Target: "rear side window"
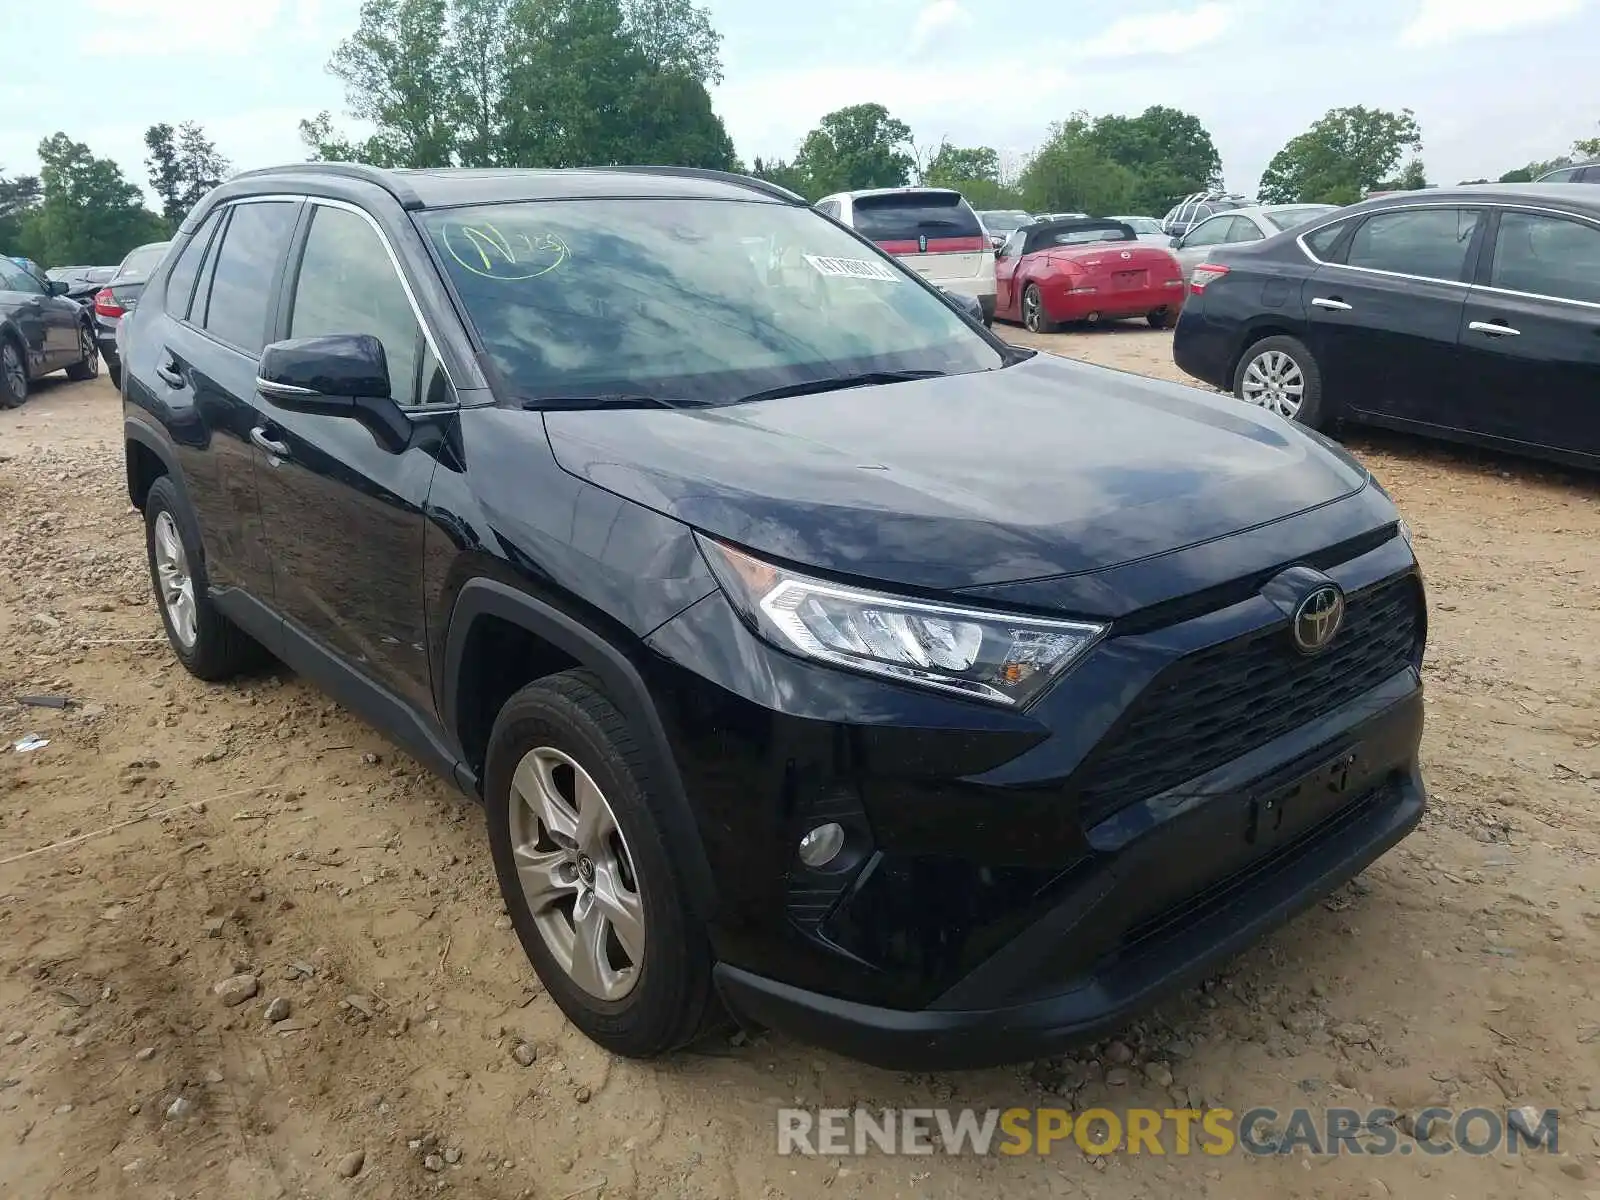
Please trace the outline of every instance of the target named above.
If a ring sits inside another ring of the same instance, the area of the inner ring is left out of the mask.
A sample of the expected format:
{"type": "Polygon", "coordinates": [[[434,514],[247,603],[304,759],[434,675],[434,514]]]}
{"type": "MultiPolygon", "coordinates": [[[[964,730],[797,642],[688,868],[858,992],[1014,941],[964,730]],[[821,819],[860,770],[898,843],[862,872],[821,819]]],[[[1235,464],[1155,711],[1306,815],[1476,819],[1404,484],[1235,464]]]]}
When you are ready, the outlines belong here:
{"type": "Polygon", "coordinates": [[[818,203],[817,207],[820,212],[829,217],[837,219],[841,213],[841,204],[837,201],[826,201],[818,203]]]}
{"type": "Polygon", "coordinates": [[[1238,217],[1229,218],[1229,241],[1237,243],[1262,240],[1263,235],[1255,223],[1246,218],[1238,217]]]}
{"type": "Polygon", "coordinates": [[[207,302],[204,308],[203,326],[211,335],[247,353],[258,354],[264,345],[273,281],[278,266],[287,251],[297,212],[297,201],[275,201],[236,204],[216,255],[207,302]]]}
{"type": "Polygon", "coordinates": [[[179,320],[187,320],[192,296],[201,261],[221,216],[221,209],[213,212],[185,245],[168,276],[165,292],[164,306],[167,314],[179,320]]]}
{"type": "Polygon", "coordinates": [[[1581,168],[1570,167],[1550,172],[1538,178],[1537,182],[1544,183],[1564,183],[1577,181],[1581,168]]]}
{"type": "Polygon", "coordinates": [[[1600,228],[1573,220],[1518,212],[1502,213],[1490,275],[1490,286],[1531,294],[1600,303],[1600,228]]]}
{"type": "Polygon", "coordinates": [[[915,241],[919,239],[982,238],[982,229],[975,213],[958,193],[921,193],[913,192],[855,198],[852,205],[854,225],[860,233],[874,241],[915,241]]]}
{"type": "Polygon", "coordinates": [[[1184,238],[1184,247],[1200,247],[1224,244],[1229,241],[1234,218],[1217,218],[1196,224],[1184,238]]]}
{"type": "Polygon", "coordinates": [[[1467,256],[1480,214],[1474,209],[1417,209],[1381,213],[1368,218],[1352,237],[1345,259],[1346,265],[1441,280],[1458,281],[1462,279],[1467,256]]]}
{"type": "Polygon", "coordinates": [[[393,399],[404,406],[417,403],[417,369],[420,328],[399,277],[377,232],[361,217],[345,210],[319,205],[315,207],[295,287],[289,337],[300,338],[334,334],[370,334],[384,345],[393,399]]]}
{"type": "Polygon", "coordinates": [[[1347,228],[1348,222],[1340,222],[1320,228],[1304,236],[1305,243],[1319,259],[1330,262],[1336,244],[1347,228]]]}

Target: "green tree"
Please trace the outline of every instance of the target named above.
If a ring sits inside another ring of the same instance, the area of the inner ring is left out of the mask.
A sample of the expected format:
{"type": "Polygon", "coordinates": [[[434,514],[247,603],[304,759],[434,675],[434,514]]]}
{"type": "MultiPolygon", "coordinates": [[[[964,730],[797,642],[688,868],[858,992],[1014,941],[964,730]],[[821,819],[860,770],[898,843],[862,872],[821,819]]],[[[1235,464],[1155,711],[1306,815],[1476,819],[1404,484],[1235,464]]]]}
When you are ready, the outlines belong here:
{"type": "Polygon", "coordinates": [[[1576,140],[1573,144],[1573,154],[1583,158],[1591,158],[1600,157],[1600,136],[1576,140]]]}
{"type": "Polygon", "coordinates": [[[867,102],[838,110],[823,117],[818,127],[807,135],[792,165],[806,177],[809,195],[813,198],[839,191],[906,185],[914,162],[907,150],[911,136],[909,126],[889,115],[884,105],[867,102]]]}
{"type": "Polygon", "coordinates": [[[754,177],[768,181],[802,196],[814,199],[822,194],[811,191],[809,180],[801,170],[782,159],[764,160],[758,156],[753,159],[749,174],[754,177]]]}
{"type": "Polygon", "coordinates": [[[174,231],[190,210],[213,188],[220,184],[231,169],[228,160],[219,153],[198,124],[190,121],[175,129],[167,123],[154,124],[146,130],[144,141],[151,154],[146,160],[151,186],[162,201],[162,215],[174,231]]]}
{"type": "Polygon", "coordinates": [[[1522,183],[1531,182],[1535,176],[1531,167],[1524,167],[1509,171],[1500,176],[1498,181],[1502,183],[1522,183]]]}
{"type": "Polygon", "coordinates": [[[9,179],[0,172],[0,254],[24,254],[24,231],[30,217],[40,201],[40,182],[37,176],[19,176],[9,179]]]}
{"type": "Polygon", "coordinates": [[[167,236],[166,222],[143,207],[140,190],[126,180],[113,160],[93,157],[88,147],[59,132],[39,144],[41,203],[28,214],[23,237],[36,259],[46,266],[70,263],[116,263],[135,245],[167,236]]]}
{"type": "Polygon", "coordinates": [[[448,0],[362,0],[357,30],[336,47],[328,69],[344,83],[350,113],[374,126],[377,132],[363,143],[350,143],[332,132],[331,121],[302,122],[302,138],[326,132],[329,140],[313,144],[318,158],[351,157],[387,166],[437,167],[454,165],[456,148],[454,86],[457,81],[451,56],[446,49],[448,0]]]}
{"type": "Polygon", "coordinates": [[[694,6],[689,0],[622,0],[623,32],[638,48],[654,71],[687,76],[704,85],[720,83],[723,77],[720,59],[721,36],[711,24],[709,9],[694,6]]]}
{"type": "Polygon", "coordinates": [[[1425,167],[1421,159],[1414,157],[1406,165],[1396,178],[1380,182],[1374,190],[1385,191],[1413,191],[1425,189],[1427,184],[1425,167]]]}
{"type": "Polygon", "coordinates": [[[1068,120],[1052,124],[1049,137],[1024,168],[1018,184],[1024,206],[1034,212],[1083,211],[1095,216],[1129,212],[1138,190],[1138,178],[1131,169],[1106,157],[1095,145],[1091,136],[1092,122],[1081,112],[1068,120]]]}
{"type": "Polygon", "coordinates": [[[998,186],[1000,171],[999,154],[991,147],[956,147],[945,141],[940,146],[925,170],[922,181],[931,186],[959,188],[962,184],[977,181],[987,181],[998,186]]]}
{"type": "Polygon", "coordinates": [[[1178,109],[1157,105],[1134,117],[1107,115],[1094,119],[1083,133],[1089,145],[1104,158],[1133,173],[1135,183],[1125,211],[1160,214],[1186,195],[1222,186],[1221,158],[1208,131],[1198,117],[1178,109]]]}
{"type": "Polygon", "coordinates": [[[1421,131],[1410,109],[1398,113],[1358,106],[1331,110],[1307,130],[1289,141],[1269,163],[1260,181],[1259,196],[1266,203],[1315,202],[1342,204],[1355,202],[1389,176],[1408,149],[1420,154],[1422,147],[1421,131]]]}

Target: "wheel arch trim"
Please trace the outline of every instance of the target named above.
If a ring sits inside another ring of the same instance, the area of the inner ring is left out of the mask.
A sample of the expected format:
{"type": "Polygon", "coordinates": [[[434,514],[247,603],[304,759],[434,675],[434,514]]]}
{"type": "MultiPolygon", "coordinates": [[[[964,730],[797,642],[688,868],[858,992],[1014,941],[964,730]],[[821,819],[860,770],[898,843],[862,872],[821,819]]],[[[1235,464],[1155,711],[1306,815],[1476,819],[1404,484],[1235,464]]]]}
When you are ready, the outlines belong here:
{"type": "Polygon", "coordinates": [[[639,671],[620,649],[572,616],[502,581],[476,577],[463,585],[452,608],[443,656],[442,723],[459,746],[459,688],[465,656],[474,623],[481,617],[496,617],[521,627],[559,649],[599,678],[608,696],[628,720],[651,769],[654,798],[670,853],[682,874],[695,915],[708,918],[716,900],[714,880],[694,816],[661,717],[639,671]]]}

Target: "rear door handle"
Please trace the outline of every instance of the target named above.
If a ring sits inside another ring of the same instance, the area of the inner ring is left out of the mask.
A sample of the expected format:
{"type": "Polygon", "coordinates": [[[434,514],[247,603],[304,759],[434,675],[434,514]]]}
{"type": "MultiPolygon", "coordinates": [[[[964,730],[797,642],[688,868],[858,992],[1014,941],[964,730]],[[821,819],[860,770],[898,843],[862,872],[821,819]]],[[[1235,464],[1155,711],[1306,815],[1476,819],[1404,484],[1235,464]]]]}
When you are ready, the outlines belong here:
{"type": "Polygon", "coordinates": [[[251,430],[251,442],[274,458],[285,459],[289,456],[289,447],[284,443],[271,439],[264,427],[258,426],[251,430]]]}
{"type": "Polygon", "coordinates": [[[1520,330],[1503,323],[1472,321],[1468,326],[1469,330],[1486,334],[1490,336],[1520,336],[1520,330]]]}
{"type": "Polygon", "coordinates": [[[1334,298],[1315,297],[1311,302],[1313,306],[1334,311],[1352,311],[1353,305],[1334,298]]]}
{"type": "Polygon", "coordinates": [[[174,354],[168,349],[164,349],[162,358],[154,369],[154,373],[167,385],[176,389],[181,389],[187,386],[186,380],[181,372],[180,366],[174,354]]]}

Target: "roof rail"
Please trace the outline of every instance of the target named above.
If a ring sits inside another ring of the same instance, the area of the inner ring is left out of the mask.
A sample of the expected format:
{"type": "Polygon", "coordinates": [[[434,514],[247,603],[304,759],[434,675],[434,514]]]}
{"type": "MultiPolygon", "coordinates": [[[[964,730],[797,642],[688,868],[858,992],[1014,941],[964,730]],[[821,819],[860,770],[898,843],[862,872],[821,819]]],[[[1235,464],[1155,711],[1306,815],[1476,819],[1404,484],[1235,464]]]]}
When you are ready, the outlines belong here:
{"type": "Polygon", "coordinates": [[[229,182],[236,179],[275,175],[329,175],[368,182],[385,190],[406,210],[415,210],[424,207],[422,200],[410,186],[394,173],[371,165],[354,163],[312,161],[248,170],[231,177],[229,182]]]}
{"type": "Polygon", "coordinates": [[[805,205],[810,204],[805,198],[777,184],[751,176],[713,169],[675,166],[647,166],[625,165],[610,167],[595,167],[591,170],[695,178],[721,182],[759,192],[792,204],[805,205]]]}

